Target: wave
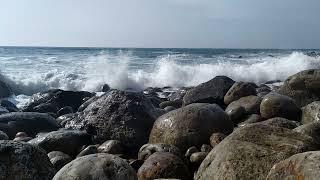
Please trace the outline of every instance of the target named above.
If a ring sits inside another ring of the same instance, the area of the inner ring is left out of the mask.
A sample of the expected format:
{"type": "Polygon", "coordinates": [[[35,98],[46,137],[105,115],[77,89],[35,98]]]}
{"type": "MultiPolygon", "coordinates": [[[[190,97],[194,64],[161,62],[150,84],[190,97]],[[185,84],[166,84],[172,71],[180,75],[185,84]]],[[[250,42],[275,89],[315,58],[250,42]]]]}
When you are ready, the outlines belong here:
{"type": "Polygon", "coordinates": [[[237,81],[245,81],[254,82],[258,84],[273,80],[284,80],[289,76],[306,69],[320,68],[320,57],[311,57],[299,52],[293,52],[292,54],[275,57],[255,57],[234,61],[229,61],[214,59],[206,63],[196,59],[191,62],[193,63],[183,61],[185,55],[181,56],[177,55],[160,56],[152,62],[143,62],[130,54],[120,53],[115,57],[112,57],[106,53],[91,57],[82,63],[81,67],[76,70],[71,66],[61,70],[54,69],[48,72],[42,74],[36,73],[21,77],[8,77],[4,75],[0,75],[0,80],[6,82],[13,90],[15,94],[31,95],[35,93],[54,88],[58,88],[66,90],[76,90],[99,91],[103,84],[109,84],[112,88],[121,89],[130,89],[141,90],[147,87],[162,87],[166,86],[177,87],[194,86],[209,80],[218,75],[225,75],[237,81]],[[142,68],[138,64],[148,64],[142,68]]]}

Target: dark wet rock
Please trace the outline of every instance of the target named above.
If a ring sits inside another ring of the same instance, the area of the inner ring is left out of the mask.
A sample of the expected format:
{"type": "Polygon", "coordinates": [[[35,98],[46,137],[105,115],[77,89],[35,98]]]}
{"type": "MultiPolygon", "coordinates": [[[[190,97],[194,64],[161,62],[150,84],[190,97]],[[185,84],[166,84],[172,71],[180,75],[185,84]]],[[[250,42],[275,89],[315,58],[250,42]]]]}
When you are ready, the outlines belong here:
{"type": "Polygon", "coordinates": [[[120,141],[116,140],[109,140],[105,142],[98,147],[98,152],[102,153],[115,154],[120,154],[124,153],[123,145],[122,145],[120,141]]]}
{"type": "Polygon", "coordinates": [[[122,91],[116,90],[112,90],[102,96],[94,102],[89,105],[84,111],[84,118],[83,122],[88,133],[93,134],[95,143],[102,143],[108,139],[119,140],[123,144],[125,149],[136,153],[140,147],[148,141],[148,137],[155,119],[159,116],[158,113],[148,98],[147,98],[141,93],[122,91]]]}
{"type": "Polygon", "coordinates": [[[213,148],[214,147],[220,143],[226,136],[225,134],[221,133],[213,133],[210,137],[210,144],[213,148]]]}
{"type": "Polygon", "coordinates": [[[193,153],[190,157],[190,162],[193,163],[200,165],[202,162],[206,157],[209,153],[210,152],[197,152],[193,153]]]}
{"type": "Polygon", "coordinates": [[[95,154],[99,152],[98,151],[97,146],[93,145],[90,145],[88,146],[77,155],[77,157],[80,157],[91,154],[95,154]]]}
{"type": "Polygon", "coordinates": [[[320,123],[318,122],[314,122],[306,124],[305,124],[298,127],[293,130],[295,131],[312,137],[320,143],[320,123]]]}
{"type": "Polygon", "coordinates": [[[281,179],[294,179],[301,180],[306,179],[304,180],[311,179],[320,179],[320,151],[309,151],[311,152],[307,152],[296,154],[284,160],[279,162],[273,166],[268,175],[266,179],[268,180],[281,179]]]}
{"type": "Polygon", "coordinates": [[[257,122],[264,125],[280,127],[289,129],[293,129],[299,126],[301,124],[298,122],[289,120],[284,118],[276,117],[277,118],[272,118],[261,122],[257,122]]]}
{"type": "Polygon", "coordinates": [[[52,180],[95,180],[99,179],[126,180],[137,180],[136,174],[133,168],[124,160],[114,155],[107,154],[103,153],[93,154],[77,158],[66,165],[61,169],[57,173],[52,180]]]}
{"type": "Polygon", "coordinates": [[[138,179],[141,180],[152,180],[158,178],[176,178],[188,180],[188,179],[192,179],[188,169],[187,167],[181,159],[177,156],[173,154],[166,152],[157,152],[153,154],[143,163],[143,164],[139,169],[137,175],[138,173],[138,179]]]}
{"type": "Polygon", "coordinates": [[[203,144],[201,147],[201,152],[209,152],[213,149],[212,148],[211,146],[207,144],[203,144]]]}
{"type": "Polygon", "coordinates": [[[224,103],[228,105],[229,104],[232,102],[237,100],[243,97],[249,96],[252,95],[256,95],[257,93],[255,88],[251,83],[243,82],[237,82],[232,85],[232,86],[228,91],[224,97],[224,103]]]}
{"type": "Polygon", "coordinates": [[[168,152],[177,156],[181,157],[182,155],[179,149],[176,147],[172,145],[164,144],[158,143],[160,144],[146,144],[141,147],[138,154],[138,159],[142,160],[146,160],[149,156],[156,152],[168,152]]]}
{"type": "Polygon", "coordinates": [[[315,101],[301,108],[302,110],[301,123],[303,124],[307,124],[313,122],[319,122],[320,120],[320,101],[315,101]]]}
{"type": "Polygon", "coordinates": [[[33,112],[46,113],[51,113],[55,114],[59,109],[58,105],[54,103],[43,103],[38,105],[34,107],[33,108],[33,112]]]}
{"type": "Polygon", "coordinates": [[[162,99],[156,96],[149,95],[145,95],[151,102],[152,103],[154,107],[159,108],[160,106],[159,105],[164,101],[162,99]]]}
{"type": "Polygon", "coordinates": [[[205,83],[199,85],[187,91],[187,92],[183,99],[183,103],[184,105],[188,105],[194,103],[215,103],[224,106],[224,97],[228,91],[234,83],[235,82],[231,79],[225,76],[218,76],[205,83]]]}
{"type": "Polygon", "coordinates": [[[72,114],[73,112],[73,108],[71,106],[68,106],[61,108],[57,113],[58,116],[61,116],[67,114],[72,114]]]}
{"type": "Polygon", "coordinates": [[[92,144],[91,143],[91,136],[89,135],[85,132],[74,130],[58,130],[60,131],[55,131],[48,133],[40,135],[34,139],[29,141],[30,144],[36,145],[42,148],[48,152],[55,151],[60,151],[72,156],[74,156],[78,154],[80,148],[84,145],[92,144]]]}
{"type": "Polygon", "coordinates": [[[45,113],[24,112],[11,112],[13,113],[9,113],[0,115],[0,123],[8,124],[10,126],[15,130],[15,133],[21,131],[25,132],[31,136],[35,136],[37,133],[42,132],[47,132],[56,130],[60,127],[56,120],[52,117],[49,115],[45,113]]]}
{"type": "Polygon", "coordinates": [[[4,82],[0,80],[0,98],[4,98],[9,97],[12,95],[13,95],[13,93],[10,87],[4,82]]]}
{"type": "Polygon", "coordinates": [[[272,91],[268,92],[263,92],[257,93],[257,96],[261,98],[263,98],[268,94],[272,91]]]}
{"type": "Polygon", "coordinates": [[[132,168],[137,172],[138,172],[138,170],[142,165],[144,162],[145,161],[137,159],[135,160],[130,161],[130,163],[129,163],[132,168]]]}
{"type": "Polygon", "coordinates": [[[175,107],[176,108],[180,108],[182,105],[182,100],[178,99],[177,100],[171,101],[165,101],[159,104],[159,107],[163,109],[169,106],[175,107]]]}
{"type": "Polygon", "coordinates": [[[58,151],[53,151],[49,153],[48,152],[48,156],[50,160],[50,161],[53,165],[57,171],[58,171],[65,165],[72,161],[72,158],[68,155],[62,152],[58,151]]]}
{"type": "Polygon", "coordinates": [[[18,132],[13,140],[14,141],[18,141],[27,142],[32,139],[34,138],[28,136],[27,133],[23,132],[18,132]]]}
{"type": "Polygon", "coordinates": [[[192,89],[190,88],[182,88],[178,90],[168,96],[168,99],[169,101],[182,100],[188,90],[192,89]]]}
{"type": "Polygon", "coordinates": [[[260,85],[257,89],[256,87],[256,92],[259,93],[267,92],[267,93],[271,92],[271,88],[268,86],[264,84],[260,85]]]}
{"type": "Polygon", "coordinates": [[[73,114],[68,114],[60,116],[57,118],[57,122],[63,127],[66,129],[75,130],[84,130],[85,128],[83,122],[82,114],[80,113],[71,113],[73,114]]]}
{"type": "Polygon", "coordinates": [[[10,112],[18,112],[19,110],[16,106],[16,105],[11,102],[7,100],[3,99],[4,100],[0,100],[0,106],[4,107],[5,108],[10,112]]]}
{"type": "Polygon", "coordinates": [[[68,106],[72,107],[74,109],[78,109],[83,102],[84,97],[85,98],[94,96],[94,94],[89,92],[81,91],[65,91],[58,89],[54,89],[41,93],[34,94],[31,98],[30,102],[23,108],[23,111],[28,112],[33,112],[37,110],[34,108],[42,104],[54,104],[57,108],[56,112],[55,113],[61,108],[68,106]]]}
{"type": "Polygon", "coordinates": [[[177,147],[182,151],[186,151],[188,147],[195,146],[200,147],[201,145],[209,142],[209,138],[213,132],[221,132],[226,134],[230,134],[233,130],[233,124],[227,115],[218,105],[212,104],[199,103],[195,103],[173,111],[169,112],[158,118],[155,122],[149,138],[149,143],[162,143],[169,144],[173,145],[177,147]]]}
{"type": "Polygon", "coordinates": [[[111,89],[110,88],[108,84],[104,84],[101,89],[102,92],[107,92],[111,89]]]}
{"type": "Polygon", "coordinates": [[[265,96],[262,101],[260,107],[260,112],[262,117],[266,119],[269,119],[275,117],[281,117],[292,120],[298,121],[300,120],[301,112],[300,108],[298,107],[293,99],[287,96],[272,92],[265,96]]]}
{"type": "Polygon", "coordinates": [[[9,113],[9,111],[5,108],[0,106],[0,115],[3,114],[9,113]]]}
{"type": "Polygon", "coordinates": [[[19,179],[28,180],[51,180],[55,173],[55,170],[49,159],[44,151],[38,148],[26,143],[17,142],[5,140],[0,140],[0,164],[1,168],[0,175],[0,179],[7,180],[21,180],[19,179]]]}
{"type": "Polygon", "coordinates": [[[246,114],[246,111],[244,107],[240,106],[235,106],[231,108],[229,108],[226,112],[228,116],[229,116],[231,120],[234,124],[238,124],[241,120],[246,114]]]}
{"type": "Polygon", "coordinates": [[[256,114],[250,114],[252,115],[248,115],[240,121],[242,122],[237,125],[240,127],[245,126],[249,124],[260,122],[264,120],[260,115],[256,114]]]}
{"type": "Polygon", "coordinates": [[[8,136],[5,132],[1,131],[0,132],[0,140],[7,140],[10,138],[8,136]]]}
{"type": "Polygon", "coordinates": [[[198,148],[194,146],[193,146],[189,148],[188,148],[185,154],[185,157],[189,158],[193,153],[199,152],[198,148]]]}
{"type": "Polygon", "coordinates": [[[245,96],[247,97],[243,97],[238,100],[235,101],[231,103],[227,106],[226,111],[227,112],[231,110],[236,109],[240,106],[244,108],[245,109],[247,114],[259,114],[260,112],[260,105],[262,100],[263,99],[257,96],[245,96]]]}
{"type": "Polygon", "coordinates": [[[98,99],[99,99],[99,96],[94,96],[90,98],[85,98],[83,105],[82,103],[81,105],[78,109],[78,112],[82,112],[85,108],[98,99]]]}
{"type": "Polygon", "coordinates": [[[11,139],[15,138],[16,131],[14,127],[11,126],[6,123],[0,123],[0,131],[2,131],[8,135],[9,139],[11,139]]]}
{"type": "Polygon", "coordinates": [[[313,69],[311,70],[306,70],[289,77],[284,83],[277,91],[281,94],[288,96],[294,99],[299,107],[302,107],[312,102],[320,100],[320,69],[313,69]]]}
{"type": "Polygon", "coordinates": [[[265,179],[269,171],[274,164],[291,156],[298,153],[314,150],[319,148],[319,144],[316,143],[312,137],[295,132],[289,129],[272,126],[268,126],[257,123],[255,124],[249,125],[237,129],[220,143],[212,150],[201,164],[197,173],[195,179],[200,180],[215,179],[219,180],[220,179],[265,179]]]}

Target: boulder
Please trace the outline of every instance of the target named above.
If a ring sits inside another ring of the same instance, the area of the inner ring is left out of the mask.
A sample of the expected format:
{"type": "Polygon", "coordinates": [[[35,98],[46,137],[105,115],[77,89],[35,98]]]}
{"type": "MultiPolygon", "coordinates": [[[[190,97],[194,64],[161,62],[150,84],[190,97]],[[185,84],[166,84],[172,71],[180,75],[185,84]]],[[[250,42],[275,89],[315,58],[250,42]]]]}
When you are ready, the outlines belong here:
{"type": "Polygon", "coordinates": [[[18,112],[19,110],[16,106],[16,105],[9,101],[5,99],[1,99],[3,100],[0,100],[0,106],[4,107],[6,109],[10,112],[18,112]]]}
{"type": "Polygon", "coordinates": [[[263,99],[257,96],[245,96],[247,97],[243,97],[235,101],[234,101],[227,106],[226,111],[227,112],[236,109],[240,107],[243,107],[245,110],[247,114],[259,114],[260,112],[260,105],[262,100],[263,99]]]}
{"type": "Polygon", "coordinates": [[[55,131],[48,133],[39,135],[38,137],[29,141],[30,144],[36,145],[42,148],[48,152],[55,151],[60,151],[72,156],[74,156],[78,154],[82,146],[85,145],[91,144],[91,136],[85,132],[74,130],[57,130],[59,131],[55,131]]]}
{"type": "Polygon", "coordinates": [[[168,152],[177,156],[182,157],[180,150],[176,147],[172,145],[164,144],[159,143],[161,144],[146,144],[141,147],[138,154],[138,159],[141,160],[145,160],[151,155],[156,152],[168,152]]]}
{"type": "Polygon", "coordinates": [[[268,180],[281,179],[294,179],[301,180],[306,179],[304,180],[311,179],[309,180],[316,179],[320,179],[320,151],[309,151],[311,152],[307,152],[296,154],[284,160],[279,162],[273,166],[268,175],[266,179],[268,180]]]}
{"type": "Polygon", "coordinates": [[[294,99],[299,107],[302,107],[312,102],[320,100],[320,69],[313,69],[309,70],[306,70],[298,73],[289,77],[284,83],[277,91],[281,94],[288,96],[294,99]]]}
{"type": "Polygon", "coordinates": [[[292,120],[298,121],[300,120],[301,112],[300,108],[298,107],[293,99],[287,96],[272,92],[265,96],[262,101],[260,107],[260,112],[262,117],[266,119],[269,119],[275,117],[281,117],[292,120]]]}
{"type": "Polygon", "coordinates": [[[33,136],[40,132],[47,132],[56,130],[60,127],[56,120],[51,116],[45,113],[24,112],[11,112],[13,113],[8,113],[0,115],[0,123],[8,124],[11,127],[17,132],[21,131],[25,132],[30,135],[33,136]]]}
{"type": "Polygon", "coordinates": [[[270,126],[283,127],[281,128],[293,129],[299,126],[300,124],[300,123],[283,118],[275,117],[277,118],[273,118],[260,122],[257,123],[270,126]]]}
{"type": "Polygon", "coordinates": [[[320,121],[320,101],[315,101],[301,108],[302,110],[301,123],[303,124],[307,124],[312,122],[316,122],[320,121]]]}
{"type": "Polygon", "coordinates": [[[241,120],[246,114],[246,111],[244,107],[240,106],[236,106],[233,108],[229,108],[226,112],[228,116],[229,116],[231,121],[235,124],[238,124],[241,120]]]}
{"type": "Polygon", "coordinates": [[[183,100],[183,98],[188,90],[192,89],[190,88],[181,88],[176,91],[172,93],[168,96],[168,100],[171,101],[179,100],[183,100]]]}
{"type": "Polygon", "coordinates": [[[122,154],[124,151],[123,146],[120,141],[116,140],[109,140],[105,142],[98,147],[98,152],[102,153],[115,154],[122,154]]]}
{"type": "Polygon", "coordinates": [[[237,125],[240,127],[245,126],[249,124],[255,123],[263,121],[263,119],[260,115],[256,114],[252,114],[247,116],[240,121],[242,122],[237,125]]]}
{"type": "Polygon", "coordinates": [[[143,163],[143,164],[139,169],[137,174],[139,180],[151,180],[159,178],[174,178],[183,179],[185,180],[192,179],[188,169],[187,167],[181,159],[177,156],[173,154],[166,152],[157,152],[153,154],[143,163]]]}
{"type": "Polygon", "coordinates": [[[0,107],[0,115],[3,114],[9,113],[9,111],[5,108],[1,106],[0,107]]]}
{"type": "Polygon", "coordinates": [[[273,126],[269,126],[257,123],[238,128],[231,134],[227,137],[212,150],[201,164],[195,178],[197,180],[202,180],[213,179],[217,180],[222,179],[249,179],[247,180],[265,179],[269,171],[274,164],[291,156],[298,153],[314,150],[319,148],[319,144],[311,137],[294,131],[289,129],[273,126]]]}
{"type": "Polygon", "coordinates": [[[97,146],[93,145],[90,145],[88,146],[80,152],[77,156],[78,157],[80,157],[85,156],[90,154],[94,154],[98,153],[98,151],[97,146]]]}
{"type": "Polygon", "coordinates": [[[85,99],[82,105],[78,108],[78,112],[82,112],[86,107],[87,109],[88,104],[89,105],[98,99],[99,99],[99,96],[94,96],[90,98],[85,98],[85,99]]]}
{"type": "Polygon", "coordinates": [[[237,82],[233,84],[233,85],[228,91],[224,97],[224,103],[227,105],[234,101],[235,101],[243,97],[249,96],[252,95],[256,95],[257,93],[255,87],[251,84],[253,83],[241,82],[237,82]]]}
{"type": "Polygon", "coordinates": [[[213,103],[218,104],[224,106],[224,97],[228,91],[234,83],[235,82],[231,79],[225,76],[218,76],[209,81],[199,85],[189,90],[188,90],[183,99],[183,103],[184,105],[188,105],[194,103],[213,103]]]}
{"type": "Polygon", "coordinates": [[[10,97],[13,93],[10,87],[4,82],[0,80],[0,98],[3,98],[10,97]]]}
{"type": "Polygon", "coordinates": [[[212,148],[211,146],[207,144],[204,144],[202,145],[200,150],[202,151],[200,152],[209,152],[213,149],[212,148]]]}
{"type": "Polygon", "coordinates": [[[141,93],[124,91],[114,90],[110,90],[107,94],[103,95],[98,99],[89,105],[83,112],[83,122],[88,133],[93,134],[95,143],[102,143],[109,139],[118,140],[123,144],[125,149],[134,153],[138,152],[139,148],[144,144],[148,142],[148,137],[155,119],[159,116],[158,113],[148,98],[147,98],[141,93]]]}
{"type": "Polygon", "coordinates": [[[101,92],[108,92],[110,90],[110,86],[108,84],[104,84],[101,89],[101,92]]]}
{"type": "Polygon", "coordinates": [[[0,132],[0,140],[7,140],[10,138],[8,136],[5,132],[1,131],[0,132]]]}
{"type": "Polygon", "coordinates": [[[85,130],[85,128],[82,115],[81,113],[73,113],[71,114],[67,114],[60,116],[56,119],[59,124],[66,129],[73,130],[85,130]]]}
{"type": "MultiPolygon", "coordinates": [[[[29,112],[37,112],[37,108],[36,107],[42,104],[49,104],[54,105],[56,110],[54,113],[57,113],[58,110],[66,106],[69,106],[77,110],[83,102],[83,99],[86,98],[94,96],[94,94],[89,92],[81,91],[66,91],[58,89],[54,89],[45,92],[34,94],[31,98],[30,102],[24,107],[23,107],[22,111],[29,112]]],[[[50,112],[52,111],[50,108],[50,112]]]]}
{"type": "Polygon", "coordinates": [[[55,173],[55,170],[49,159],[44,151],[36,147],[26,143],[17,142],[5,140],[0,140],[0,164],[1,168],[0,173],[0,179],[7,180],[17,180],[21,179],[26,180],[51,180],[55,173]]]}
{"type": "Polygon", "coordinates": [[[57,112],[58,117],[59,116],[63,116],[61,115],[69,114],[73,113],[73,108],[70,106],[66,106],[62,108],[57,112]]]}
{"type": "Polygon", "coordinates": [[[305,124],[295,128],[294,131],[307,135],[312,137],[320,143],[320,123],[318,122],[313,122],[311,123],[305,124]]]}
{"type": "Polygon", "coordinates": [[[230,134],[233,130],[233,124],[227,115],[218,105],[212,104],[199,103],[195,103],[176,110],[171,111],[158,118],[155,122],[149,138],[149,143],[161,143],[173,145],[179,148],[184,153],[189,147],[194,146],[200,147],[203,144],[209,143],[209,138],[213,132],[221,132],[225,134],[230,134]]]}
{"type": "Polygon", "coordinates": [[[66,165],[61,169],[57,173],[52,180],[95,180],[99,179],[126,180],[137,180],[137,176],[134,170],[126,161],[122,159],[117,156],[103,153],[99,153],[97,154],[93,154],[77,158],[66,165]]]}
{"type": "Polygon", "coordinates": [[[221,133],[213,133],[210,138],[210,144],[213,148],[214,147],[220,143],[226,136],[225,134],[221,133]]]}
{"type": "Polygon", "coordinates": [[[185,154],[185,157],[189,158],[193,153],[199,152],[198,148],[194,146],[193,146],[189,148],[188,148],[185,154]]]}
{"type": "Polygon", "coordinates": [[[68,155],[62,152],[58,151],[53,151],[49,153],[48,152],[48,156],[50,160],[50,161],[53,165],[57,171],[58,171],[65,165],[72,161],[72,158],[68,155]]]}
{"type": "Polygon", "coordinates": [[[193,153],[190,157],[190,162],[196,164],[200,165],[204,159],[205,159],[208,154],[208,152],[197,152],[193,153]]]}
{"type": "Polygon", "coordinates": [[[169,106],[171,106],[175,108],[180,108],[182,105],[182,100],[178,99],[177,100],[171,101],[165,101],[160,103],[159,106],[159,107],[163,109],[169,106]]]}

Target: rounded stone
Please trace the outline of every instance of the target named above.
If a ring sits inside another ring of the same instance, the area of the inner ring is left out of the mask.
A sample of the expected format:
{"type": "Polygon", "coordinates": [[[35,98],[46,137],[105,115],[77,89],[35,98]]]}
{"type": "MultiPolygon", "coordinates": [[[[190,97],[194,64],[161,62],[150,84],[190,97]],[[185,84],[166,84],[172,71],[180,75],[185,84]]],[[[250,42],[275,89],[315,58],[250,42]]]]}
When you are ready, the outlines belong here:
{"type": "Polygon", "coordinates": [[[105,142],[98,147],[98,152],[102,153],[115,154],[122,154],[124,151],[123,147],[120,141],[116,140],[109,140],[105,142]]]}
{"type": "Polygon", "coordinates": [[[197,152],[193,153],[190,157],[190,162],[193,163],[198,164],[200,165],[204,159],[205,159],[208,154],[208,152],[197,152]]]}
{"type": "Polygon", "coordinates": [[[49,153],[48,152],[48,156],[50,160],[50,161],[53,165],[58,172],[63,166],[72,161],[72,158],[68,155],[62,152],[58,151],[53,151],[49,153]]]}
{"type": "Polygon", "coordinates": [[[176,147],[172,145],[160,143],[156,144],[146,144],[141,147],[138,154],[138,159],[142,160],[146,160],[149,156],[156,152],[168,152],[180,157],[181,157],[181,153],[179,149],[176,147]]]}
{"type": "Polygon", "coordinates": [[[220,143],[226,136],[225,134],[221,133],[213,133],[210,138],[210,143],[212,147],[214,147],[220,143]]]}
{"type": "Polygon", "coordinates": [[[255,87],[251,84],[253,83],[241,82],[237,82],[233,84],[233,85],[228,91],[224,97],[224,103],[227,105],[234,101],[235,101],[243,97],[252,95],[256,95],[256,92],[257,94],[255,87]]]}

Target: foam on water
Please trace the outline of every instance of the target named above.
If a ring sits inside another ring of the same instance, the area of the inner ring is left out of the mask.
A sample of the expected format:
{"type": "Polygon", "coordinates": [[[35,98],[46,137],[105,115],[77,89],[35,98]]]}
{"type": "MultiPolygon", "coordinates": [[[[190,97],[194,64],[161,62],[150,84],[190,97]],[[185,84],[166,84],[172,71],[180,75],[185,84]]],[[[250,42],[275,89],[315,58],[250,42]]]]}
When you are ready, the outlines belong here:
{"type": "MultiPolygon", "coordinates": [[[[71,63],[64,62],[56,58],[44,58],[46,66],[28,60],[27,63],[32,65],[27,68],[14,72],[9,75],[0,74],[0,79],[8,83],[16,94],[31,95],[35,93],[53,88],[60,88],[66,90],[76,90],[99,91],[102,85],[108,83],[112,88],[123,89],[132,89],[141,90],[147,87],[159,87],[170,86],[174,87],[193,86],[209,80],[218,75],[225,75],[237,81],[247,81],[261,83],[272,80],[284,80],[289,76],[306,69],[320,68],[320,58],[311,57],[299,52],[273,57],[263,56],[256,56],[240,59],[232,59],[226,60],[217,58],[211,60],[201,61],[200,57],[191,62],[185,62],[186,54],[166,55],[161,55],[149,62],[140,62],[146,65],[144,68],[140,67],[132,68],[134,64],[140,64],[139,60],[133,54],[120,52],[114,56],[104,52],[97,55],[71,63]],[[27,69],[33,67],[35,69],[27,69]]],[[[25,95],[20,97],[25,100],[25,95]]]]}

